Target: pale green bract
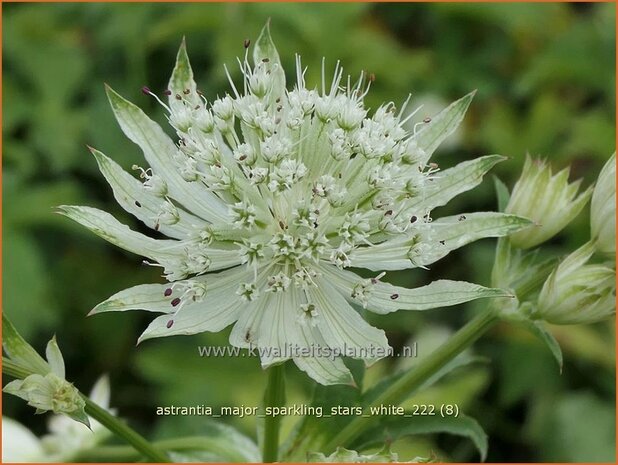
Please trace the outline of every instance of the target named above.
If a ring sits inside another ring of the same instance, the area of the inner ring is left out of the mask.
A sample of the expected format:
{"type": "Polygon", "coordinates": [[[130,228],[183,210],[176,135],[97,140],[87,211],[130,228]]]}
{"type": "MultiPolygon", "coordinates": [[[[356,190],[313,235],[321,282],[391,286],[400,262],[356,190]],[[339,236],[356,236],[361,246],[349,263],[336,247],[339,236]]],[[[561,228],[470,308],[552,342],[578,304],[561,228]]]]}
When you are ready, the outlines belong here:
{"type": "Polygon", "coordinates": [[[24,400],[39,413],[50,411],[57,414],[64,414],[72,420],[79,422],[89,429],[90,425],[89,420],[85,412],[85,402],[74,385],[65,379],[65,366],[62,354],[54,336],[48,343],[46,349],[47,363],[21,338],[12,325],[3,319],[5,330],[4,348],[9,360],[15,365],[36,371],[22,379],[13,380],[5,385],[3,392],[14,395],[24,400]]]}
{"type": "MultiPolygon", "coordinates": [[[[48,433],[41,438],[36,437],[29,429],[12,419],[3,415],[2,422],[2,459],[3,463],[22,462],[67,462],[75,460],[80,452],[93,447],[108,437],[111,433],[102,425],[94,419],[89,417],[89,427],[81,423],[76,422],[63,415],[54,415],[49,418],[48,427],[48,433]]],[[[89,398],[106,410],[109,410],[110,392],[109,380],[107,376],[102,376],[98,380],[90,393],[89,398]]]]}
{"type": "Polygon", "coordinates": [[[148,264],[161,267],[170,284],[145,284],[122,291],[95,307],[91,313],[140,309],[160,313],[139,339],[219,331],[234,323],[230,343],[242,348],[251,346],[271,351],[260,351],[263,367],[289,359],[322,384],[352,383],[352,376],[340,357],[309,357],[313,347],[326,347],[371,363],[390,349],[384,332],[367,324],[351,303],[381,314],[399,310],[421,310],[457,304],[478,298],[507,296],[506,292],[469,283],[440,280],[415,290],[382,283],[382,273],[366,280],[345,269],[355,266],[377,271],[427,267],[458,247],[480,238],[504,236],[531,224],[519,216],[497,213],[473,213],[432,221],[431,210],[479,184],[484,174],[504,157],[493,155],[462,163],[444,171],[428,161],[436,147],[459,125],[471,100],[472,93],[453,103],[430,121],[418,124],[411,133],[405,130],[405,105],[398,112],[392,103],[382,105],[371,115],[362,103],[372,81],[362,74],[354,85],[337,64],[332,80],[308,89],[299,56],[296,60],[295,85],[286,91],[285,76],[267,25],[253,49],[254,66],[246,58],[239,62],[244,80],[237,87],[230,77],[231,93],[209,103],[196,86],[183,41],[169,85],[167,104],[161,101],[178,138],[174,141],[139,109],[109,88],[106,93],[123,132],[142,149],[150,168],[138,168],[141,182],[99,151],[91,149],[119,204],[148,226],[171,239],[153,239],[130,229],[106,213],[89,207],[63,206],[59,211],[116,245],[148,259],[148,264]],[[366,354],[382,350],[377,358],[366,354]]]}
{"type": "Polygon", "coordinates": [[[555,174],[552,173],[551,166],[544,161],[527,156],[522,173],[514,188],[505,211],[512,214],[522,215],[534,220],[536,224],[512,235],[509,240],[514,247],[525,249],[534,247],[548,240],[558,233],[578,215],[592,196],[592,186],[579,194],[581,179],[571,183],[568,181],[570,169],[566,168],[555,174]]]}

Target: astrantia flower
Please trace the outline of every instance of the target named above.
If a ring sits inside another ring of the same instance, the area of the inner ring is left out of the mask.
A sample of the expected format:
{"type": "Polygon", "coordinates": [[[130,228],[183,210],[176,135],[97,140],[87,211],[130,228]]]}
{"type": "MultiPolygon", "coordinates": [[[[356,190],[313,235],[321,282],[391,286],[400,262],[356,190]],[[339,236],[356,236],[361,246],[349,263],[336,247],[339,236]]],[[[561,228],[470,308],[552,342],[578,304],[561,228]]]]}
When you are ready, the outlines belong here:
{"type": "Polygon", "coordinates": [[[569,167],[553,175],[551,167],[545,161],[527,156],[522,173],[514,188],[505,212],[521,215],[534,220],[536,224],[512,235],[510,239],[511,243],[514,247],[525,249],[534,247],[548,240],[558,233],[576,217],[587,203],[592,194],[592,186],[579,194],[581,180],[569,183],[569,167]]]}
{"type": "MultiPolygon", "coordinates": [[[[382,314],[400,309],[419,310],[452,305],[478,298],[506,295],[503,291],[464,282],[440,281],[412,290],[381,282],[383,271],[427,266],[459,247],[480,238],[503,236],[530,223],[516,216],[487,212],[466,214],[432,220],[431,210],[479,183],[484,173],[501,159],[500,155],[483,157],[443,171],[428,161],[435,148],[458,126],[473,95],[466,96],[410,132],[403,129],[405,109],[386,103],[372,113],[362,104],[371,80],[362,75],[354,84],[337,65],[332,81],[308,88],[298,56],[294,86],[287,91],[279,57],[266,26],[253,50],[254,65],[240,61],[243,80],[225,96],[209,102],[196,87],[183,42],[166,94],[168,103],[161,102],[176,133],[174,141],[139,109],[108,88],[110,103],[124,133],[142,149],[150,168],[136,168],[141,179],[137,180],[100,152],[92,150],[120,205],[142,222],[171,239],[153,239],[126,227],[107,213],[88,207],[61,207],[63,213],[118,246],[147,258],[147,263],[161,268],[170,284],[147,284],[124,290],[98,305],[92,313],[138,309],[164,313],[152,322],[139,339],[219,331],[235,322],[229,341],[235,346],[280,349],[260,354],[264,366],[292,358],[299,367],[322,384],[351,382],[351,374],[339,357],[316,357],[311,347],[327,347],[338,353],[372,361],[384,355],[389,347],[384,332],[367,324],[352,303],[382,314]],[[365,279],[348,270],[352,266],[376,271],[373,278],[365,279]]],[[[143,92],[158,98],[146,87],[143,92]]]]}
{"type": "MultiPolygon", "coordinates": [[[[2,459],[4,463],[19,462],[66,462],[74,460],[80,452],[93,447],[101,442],[112,433],[94,419],[89,417],[90,428],[72,420],[63,415],[54,415],[49,418],[48,428],[49,433],[40,439],[24,426],[4,415],[2,419],[2,459]]],[[[102,376],[96,383],[88,397],[105,410],[109,410],[110,389],[108,376],[102,376]]]]}

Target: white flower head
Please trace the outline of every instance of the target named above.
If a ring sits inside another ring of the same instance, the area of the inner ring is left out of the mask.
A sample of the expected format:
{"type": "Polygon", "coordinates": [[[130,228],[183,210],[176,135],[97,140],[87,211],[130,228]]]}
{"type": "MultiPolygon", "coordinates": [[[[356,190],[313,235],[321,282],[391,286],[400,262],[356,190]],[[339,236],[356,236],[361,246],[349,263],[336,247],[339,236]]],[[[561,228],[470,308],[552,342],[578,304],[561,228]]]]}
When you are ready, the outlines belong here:
{"type": "MultiPolygon", "coordinates": [[[[389,350],[384,332],[367,324],[351,304],[359,304],[376,313],[436,308],[483,297],[504,296],[505,292],[464,282],[438,281],[417,289],[405,289],[371,278],[361,294],[357,288],[367,282],[346,268],[359,267],[379,272],[428,266],[462,245],[481,238],[507,235],[530,223],[516,216],[490,212],[472,213],[431,220],[430,211],[480,183],[483,175],[503,157],[485,156],[442,171],[425,162],[441,142],[459,126],[473,94],[469,94],[411,132],[404,129],[405,111],[387,103],[372,114],[363,104],[371,80],[362,74],[358,80],[345,79],[338,63],[332,78],[308,87],[300,57],[296,57],[296,80],[288,90],[280,59],[266,25],[255,45],[252,66],[246,56],[240,63],[243,79],[224,97],[209,102],[197,88],[183,42],[167,89],[168,103],[161,102],[178,134],[175,141],[133,104],[107,88],[112,108],[125,134],[142,149],[149,166],[149,177],[160,176],[167,189],[148,189],[100,152],[92,150],[119,203],[141,221],[169,238],[157,240],[127,228],[105,212],[86,207],[63,206],[60,211],[116,245],[147,258],[147,264],[161,266],[167,280],[207,284],[198,298],[184,286],[147,284],[121,291],[96,307],[91,313],[142,309],[160,313],[139,339],[218,331],[234,323],[230,344],[283,348],[321,346],[365,358],[370,348],[389,350]]],[[[321,384],[352,383],[351,374],[339,357],[318,359],[289,354],[296,364],[321,384]]]]}

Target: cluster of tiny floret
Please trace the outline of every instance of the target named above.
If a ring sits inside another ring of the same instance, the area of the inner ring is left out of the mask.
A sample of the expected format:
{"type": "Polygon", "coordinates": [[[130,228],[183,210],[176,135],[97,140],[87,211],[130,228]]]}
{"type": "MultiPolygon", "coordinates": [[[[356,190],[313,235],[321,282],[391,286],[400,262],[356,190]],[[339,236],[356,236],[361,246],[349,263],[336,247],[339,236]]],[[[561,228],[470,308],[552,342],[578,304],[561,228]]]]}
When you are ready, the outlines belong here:
{"type": "MultiPolygon", "coordinates": [[[[253,300],[265,292],[281,292],[292,286],[311,286],[318,273],[312,265],[325,262],[343,269],[352,265],[350,256],[356,248],[369,247],[401,233],[415,235],[409,231],[430,220],[428,211],[418,211],[425,184],[437,169],[415,140],[416,128],[407,131],[404,126],[414,112],[404,117],[407,100],[398,112],[392,102],[378,108],[371,114],[364,106],[363,101],[374,78],[363,73],[353,85],[349,77],[344,84],[342,68],[337,64],[331,84],[327,88],[323,72],[321,89],[306,89],[304,71],[297,56],[296,81],[293,90],[277,92],[277,65],[265,60],[252,67],[245,61],[239,61],[243,77],[241,91],[230,78],[232,93],[209,102],[198,89],[187,89],[173,96],[168,89],[169,105],[164,103],[146,87],[145,92],[155,97],[167,109],[169,122],[178,136],[175,164],[184,181],[201,184],[229,206],[229,223],[197,229],[187,241],[184,259],[162,264],[167,278],[175,282],[166,292],[173,306],[181,307],[183,300],[202,300],[207,291],[204,282],[190,279],[209,271],[209,249],[213,248],[237,249],[241,264],[255,270],[253,281],[240,283],[237,293],[242,299],[253,300]]],[[[151,171],[134,166],[143,180],[143,188],[162,199],[161,208],[154,220],[157,225],[173,225],[181,219],[178,209],[169,199],[166,181],[151,171]]],[[[372,279],[355,287],[352,297],[365,304],[372,279]]],[[[319,313],[313,304],[302,304],[301,321],[309,321],[319,313]]],[[[422,253],[422,241],[411,246],[408,256],[412,262],[422,253]]]]}

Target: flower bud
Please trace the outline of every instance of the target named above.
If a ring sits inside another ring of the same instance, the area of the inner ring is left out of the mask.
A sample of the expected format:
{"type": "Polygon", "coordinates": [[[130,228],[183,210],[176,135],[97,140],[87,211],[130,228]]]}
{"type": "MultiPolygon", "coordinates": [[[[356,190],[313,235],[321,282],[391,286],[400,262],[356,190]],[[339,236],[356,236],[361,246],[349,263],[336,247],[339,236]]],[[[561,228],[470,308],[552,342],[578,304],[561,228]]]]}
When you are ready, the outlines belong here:
{"type": "Polygon", "coordinates": [[[616,163],[615,152],[602,169],[592,195],[591,206],[591,236],[596,246],[597,251],[613,255],[616,251],[616,163]]]}
{"type": "Polygon", "coordinates": [[[594,251],[594,243],[588,243],[568,256],[551,274],[544,284],[538,299],[538,306],[534,316],[555,324],[570,324],[593,323],[603,319],[615,313],[615,270],[599,265],[585,265],[594,251]]]}
{"type": "Polygon", "coordinates": [[[581,181],[568,183],[569,172],[568,168],[552,176],[551,167],[541,160],[534,160],[528,156],[525,163],[522,174],[515,186],[505,212],[525,217],[533,220],[536,224],[514,234],[510,236],[511,244],[515,247],[526,249],[536,246],[548,240],[560,231],[573,220],[586,204],[592,192],[591,187],[577,196],[581,181]]]}

